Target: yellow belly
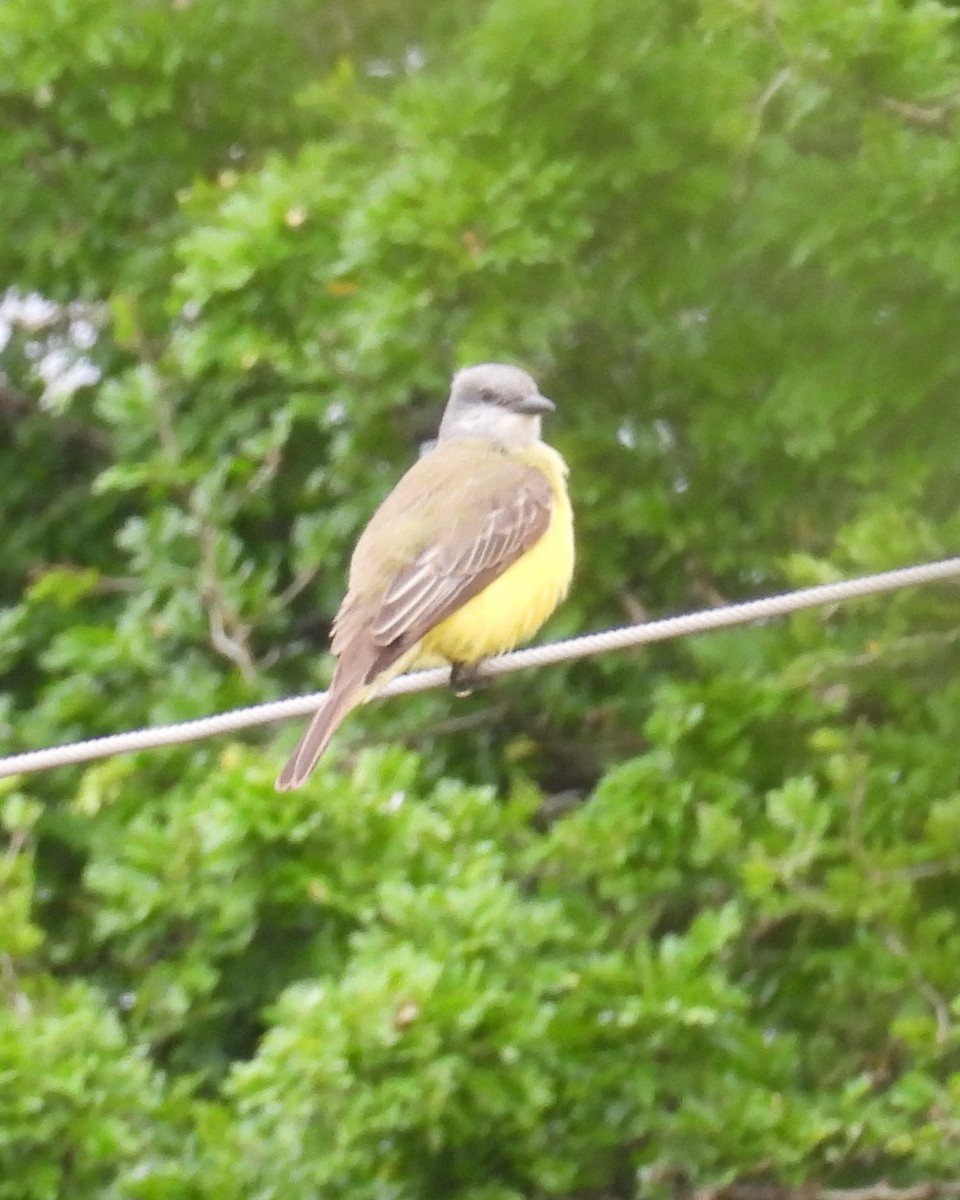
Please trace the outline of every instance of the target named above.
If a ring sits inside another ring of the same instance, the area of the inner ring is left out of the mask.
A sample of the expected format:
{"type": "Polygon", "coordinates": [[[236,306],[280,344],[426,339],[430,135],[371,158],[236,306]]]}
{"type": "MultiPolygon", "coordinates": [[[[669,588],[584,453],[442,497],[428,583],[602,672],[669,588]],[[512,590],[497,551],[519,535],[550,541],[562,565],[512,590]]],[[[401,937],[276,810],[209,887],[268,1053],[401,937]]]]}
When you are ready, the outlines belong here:
{"type": "Polygon", "coordinates": [[[530,638],[549,617],[568,590],[574,568],[574,547],[572,514],[563,478],[562,461],[556,456],[560,466],[547,472],[554,489],[554,504],[550,524],[541,538],[500,576],[458,610],[432,629],[423,639],[418,657],[421,662],[443,660],[470,664],[511,649],[530,638]]]}

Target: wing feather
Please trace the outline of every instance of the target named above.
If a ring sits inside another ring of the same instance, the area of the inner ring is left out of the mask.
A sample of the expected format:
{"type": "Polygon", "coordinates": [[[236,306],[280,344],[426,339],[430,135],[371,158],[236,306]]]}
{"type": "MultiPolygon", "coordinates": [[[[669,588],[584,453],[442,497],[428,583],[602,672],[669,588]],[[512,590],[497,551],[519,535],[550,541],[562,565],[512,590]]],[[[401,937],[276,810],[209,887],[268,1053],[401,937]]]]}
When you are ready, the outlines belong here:
{"type": "Polygon", "coordinates": [[[384,647],[398,642],[409,646],[499,576],[543,535],[549,523],[552,497],[548,481],[538,472],[532,471],[519,489],[450,537],[422,551],[409,567],[397,573],[387,588],[370,631],[376,643],[384,647]]]}

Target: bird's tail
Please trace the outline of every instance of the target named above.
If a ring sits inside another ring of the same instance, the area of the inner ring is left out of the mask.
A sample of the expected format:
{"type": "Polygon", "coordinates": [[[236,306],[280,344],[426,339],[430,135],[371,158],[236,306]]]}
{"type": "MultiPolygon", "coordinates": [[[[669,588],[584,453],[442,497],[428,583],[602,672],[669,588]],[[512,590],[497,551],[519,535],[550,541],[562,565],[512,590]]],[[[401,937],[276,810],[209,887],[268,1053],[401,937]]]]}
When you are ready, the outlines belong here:
{"type": "Polygon", "coordinates": [[[385,665],[382,649],[371,644],[364,651],[353,653],[345,651],[338,663],[328,692],[277,778],[275,786],[278,791],[293,790],[305,782],[339,726],[352,709],[372,699],[387,682],[420,660],[422,643],[418,641],[395,655],[385,665]]]}
{"type": "Polygon", "coordinates": [[[357,680],[339,679],[336,674],[327,695],[291,754],[276,780],[275,786],[278,791],[292,790],[302,785],[310,775],[336,730],[351,710],[366,699],[370,690],[357,680]]]}

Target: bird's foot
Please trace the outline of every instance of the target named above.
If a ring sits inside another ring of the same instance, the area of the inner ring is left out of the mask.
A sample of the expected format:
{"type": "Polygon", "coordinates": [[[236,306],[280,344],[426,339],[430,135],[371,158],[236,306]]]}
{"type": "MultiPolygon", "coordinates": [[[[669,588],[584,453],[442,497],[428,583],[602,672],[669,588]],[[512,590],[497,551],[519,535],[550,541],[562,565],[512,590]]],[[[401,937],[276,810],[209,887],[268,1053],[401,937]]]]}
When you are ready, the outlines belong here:
{"type": "Polygon", "coordinates": [[[490,678],[484,674],[481,663],[474,663],[470,664],[459,662],[451,663],[450,684],[456,696],[461,698],[468,696],[479,687],[484,686],[490,682],[490,678]]]}

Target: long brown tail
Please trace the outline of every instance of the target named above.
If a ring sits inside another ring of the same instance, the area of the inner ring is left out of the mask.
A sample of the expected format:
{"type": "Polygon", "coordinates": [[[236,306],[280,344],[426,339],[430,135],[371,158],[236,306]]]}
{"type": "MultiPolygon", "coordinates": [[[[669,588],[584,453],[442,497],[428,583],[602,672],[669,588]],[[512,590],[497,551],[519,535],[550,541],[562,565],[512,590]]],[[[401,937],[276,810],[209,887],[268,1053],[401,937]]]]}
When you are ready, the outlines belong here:
{"type": "Polygon", "coordinates": [[[366,690],[360,682],[335,676],[327,695],[291,754],[276,780],[275,786],[278,791],[287,791],[301,786],[308,778],[337,728],[351,710],[363,701],[366,690]]]}

